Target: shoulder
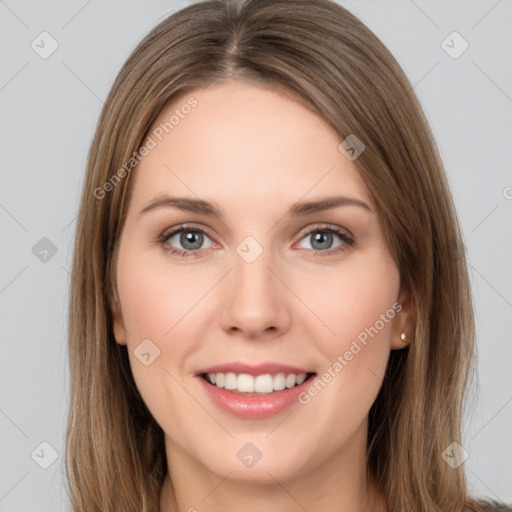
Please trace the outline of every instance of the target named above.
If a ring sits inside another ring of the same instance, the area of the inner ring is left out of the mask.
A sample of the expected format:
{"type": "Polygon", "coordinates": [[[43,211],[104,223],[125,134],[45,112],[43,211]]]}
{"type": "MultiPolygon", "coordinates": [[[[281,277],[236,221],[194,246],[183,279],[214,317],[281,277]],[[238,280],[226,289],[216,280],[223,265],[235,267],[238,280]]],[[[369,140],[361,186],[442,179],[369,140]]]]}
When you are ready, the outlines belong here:
{"type": "Polygon", "coordinates": [[[512,512],[512,504],[500,503],[494,500],[483,500],[481,499],[477,501],[471,500],[471,502],[464,508],[463,512],[512,512]]]}

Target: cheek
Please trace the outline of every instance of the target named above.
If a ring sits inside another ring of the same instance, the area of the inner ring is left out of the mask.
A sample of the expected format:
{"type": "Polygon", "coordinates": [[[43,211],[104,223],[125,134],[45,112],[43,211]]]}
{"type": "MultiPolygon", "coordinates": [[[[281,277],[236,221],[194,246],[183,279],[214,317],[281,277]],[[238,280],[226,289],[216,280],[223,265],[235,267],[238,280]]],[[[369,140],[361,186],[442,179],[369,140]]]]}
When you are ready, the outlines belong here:
{"type": "Polygon", "coordinates": [[[322,393],[332,405],[333,418],[340,414],[340,421],[349,410],[362,417],[367,413],[379,390],[389,357],[393,322],[400,307],[397,302],[399,290],[399,273],[393,259],[376,250],[355,259],[335,272],[330,269],[323,279],[315,279],[313,285],[309,282],[308,286],[311,308],[318,312],[318,316],[327,327],[314,323],[324,334],[319,336],[310,325],[311,339],[317,340],[317,347],[323,355],[322,373],[317,376],[318,385],[304,399],[304,403],[322,393]]]}
{"type": "Polygon", "coordinates": [[[198,290],[198,285],[191,286],[190,277],[166,264],[164,259],[157,263],[141,251],[127,250],[120,255],[118,266],[118,286],[124,320],[127,331],[127,348],[129,353],[130,363],[135,382],[144,402],[155,419],[167,431],[187,431],[181,424],[183,417],[190,421],[199,414],[178,382],[183,380],[182,370],[188,354],[195,349],[195,341],[187,337],[187,327],[198,309],[193,307],[206,291],[198,290]],[[179,409],[180,414],[175,414],[175,409],[179,409]]]}
{"type": "MultiPolygon", "coordinates": [[[[129,334],[128,338],[133,344],[146,338],[150,338],[161,347],[169,345],[169,341],[181,327],[180,323],[189,321],[189,315],[194,315],[194,310],[202,297],[207,291],[211,284],[207,276],[200,271],[194,271],[194,277],[191,281],[190,269],[181,269],[168,263],[160,253],[157,258],[143,251],[131,251],[127,250],[119,260],[118,269],[118,281],[124,321],[129,334]]],[[[155,252],[154,248],[150,251],[155,252]]]]}
{"type": "Polygon", "coordinates": [[[127,335],[127,345],[133,374],[138,388],[146,404],[157,421],[175,422],[177,417],[162,420],[162,414],[167,414],[161,403],[174,403],[187,408],[188,400],[181,387],[173,378],[183,382],[187,377],[187,371],[192,370],[187,364],[190,354],[194,352],[201,343],[201,337],[195,334],[204,316],[204,298],[218,278],[207,266],[196,266],[192,272],[192,267],[185,265],[181,267],[168,261],[163,254],[158,252],[153,248],[147,251],[136,249],[136,244],[127,239],[124,252],[120,251],[118,266],[118,288],[127,335]],[[153,362],[148,365],[143,364],[144,358],[138,359],[141,354],[149,352],[150,356],[145,359],[153,362]]]}
{"type": "Polygon", "coordinates": [[[308,285],[308,289],[319,291],[310,295],[312,307],[317,309],[318,315],[334,333],[315,322],[315,326],[323,331],[323,335],[315,334],[309,322],[310,336],[316,341],[316,347],[322,354],[323,364],[321,370],[299,399],[301,411],[309,417],[315,418],[315,422],[308,427],[309,438],[320,440],[310,461],[311,468],[320,462],[357,434],[379,392],[389,356],[392,326],[397,310],[396,302],[399,289],[399,272],[391,258],[383,257],[377,252],[355,259],[353,264],[348,264],[334,272],[330,269],[322,280],[315,279],[315,286],[308,285]]]}
{"type": "Polygon", "coordinates": [[[392,258],[384,251],[376,249],[363,254],[358,254],[336,269],[330,268],[313,279],[309,279],[302,293],[308,297],[308,304],[311,308],[324,323],[326,328],[322,328],[325,335],[313,338],[321,341],[326,351],[332,354],[348,348],[353,340],[358,339],[364,343],[365,336],[369,338],[371,331],[372,338],[389,339],[391,328],[396,311],[393,307],[398,297],[400,280],[398,270],[392,258]]]}

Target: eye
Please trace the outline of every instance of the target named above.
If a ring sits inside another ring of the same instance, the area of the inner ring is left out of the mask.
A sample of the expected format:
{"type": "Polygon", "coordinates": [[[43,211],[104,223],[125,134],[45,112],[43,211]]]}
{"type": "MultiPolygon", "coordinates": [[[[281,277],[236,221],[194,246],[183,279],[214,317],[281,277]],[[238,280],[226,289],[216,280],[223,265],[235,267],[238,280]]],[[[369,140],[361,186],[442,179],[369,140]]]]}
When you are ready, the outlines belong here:
{"type": "Polygon", "coordinates": [[[199,228],[190,226],[180,226],[180,227],[170,232],[164,233],[159,239],[159,243],[164,249],[172,254],[177,254],[184,257],[193,256],[197,256],[197,251],[213,247],[213,243],[205,231],[199,228]],[[210,245],[203,247],[203,243],[208,240],[210,241],[210,245]]]}
{"type": "MultiPolygon", "coordinates": [[[[193,226],[183,225],[169,232],[165,232],[159,237],[158,242],[164,250],[174,255],[178,255],[182,257],[197,257],[202,250],[212,248],[215,244],[204,230],[193,226]],[[209,240],[209,244],[205,247],[202,245],[209,240]]],[[[312,254],[331,255],[347,249],[349,247],[354,245],[354,239],[346,233],[337,227],[327,225],[325,226],[317,226],[311,229],[305,234],[301,240],[305,240],[309,242],[309,247],[304,248],[314,251],[312,254]],[[332,246],[336,241],[338,239],[337,245],[332,246]]]]}
{"type": "Polygon", "coordinates": [[[354,241],[353,238],[343,231],[333,226],[317,226],[312,229],[310,229],[302,239],[308,241],[310,247],[304,247],[307,249],[313,250],[315,255],[319,253],[331,255],[347,249],[347,247],[354,245],[354,241]],[[337,238],[339,240],[338,245],[333,246],[337,238]]]}

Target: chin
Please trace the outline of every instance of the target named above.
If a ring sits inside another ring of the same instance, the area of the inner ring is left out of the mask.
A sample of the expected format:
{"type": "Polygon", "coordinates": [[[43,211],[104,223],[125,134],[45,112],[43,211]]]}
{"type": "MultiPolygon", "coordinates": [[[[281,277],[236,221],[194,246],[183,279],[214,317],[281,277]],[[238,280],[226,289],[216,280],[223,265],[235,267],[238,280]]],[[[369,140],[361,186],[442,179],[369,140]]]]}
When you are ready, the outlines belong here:
{"type": "Polygon", "coordinates": [[[232,481],[264,485],[284,482],[300,477],[308,471],[305,457],[295,458],[285,457],[283,453],[275,447],[267,450],[268,454],[262,453],[259,459],[255,451],[252,462],[245,454],[254,448],[250,447],[241,453],[240,456],[235,453],[233,457],[224,457],[209,461],[205,461],[204,466],[221,478],[225,478],[229,474],[228,479],[232,481]]]}

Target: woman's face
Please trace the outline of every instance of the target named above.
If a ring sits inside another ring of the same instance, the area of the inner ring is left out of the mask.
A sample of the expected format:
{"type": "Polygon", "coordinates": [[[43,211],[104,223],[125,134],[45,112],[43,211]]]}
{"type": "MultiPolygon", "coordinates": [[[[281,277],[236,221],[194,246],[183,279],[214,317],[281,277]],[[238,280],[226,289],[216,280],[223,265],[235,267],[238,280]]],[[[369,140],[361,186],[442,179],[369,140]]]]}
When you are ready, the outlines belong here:
{"type": "Polygon", "coordinates": [[[127,345],[134,378],[146,405],[165,433],[171,472],[188,468],[206,474],[253,482],[285,482],[331,464],[350,466],[365,455],[368,412],[380,388],[390,350],[406,346],[399,333],[409,328],[409,299],[401,294],[399,273],[384,240],[382,225],[371,197],[354,164],[337,148],[342,141],[324,121],[294,100],[261,87],[231,81],[185,95],[161,112],[150,133],[154,143],[134,172],[133,191],[120,243],[117,270],[120,311],[116,312],[114,331],[117,342],[127,345]],[[320,202],[333,199],[329,209],[320,202]]]}

